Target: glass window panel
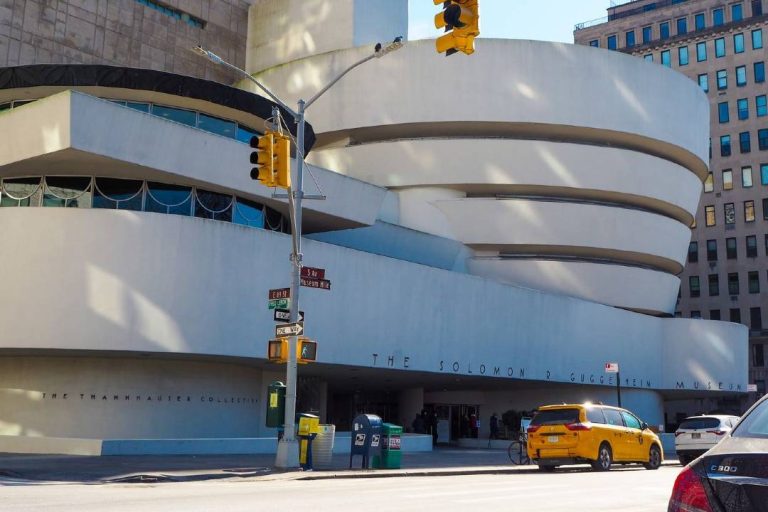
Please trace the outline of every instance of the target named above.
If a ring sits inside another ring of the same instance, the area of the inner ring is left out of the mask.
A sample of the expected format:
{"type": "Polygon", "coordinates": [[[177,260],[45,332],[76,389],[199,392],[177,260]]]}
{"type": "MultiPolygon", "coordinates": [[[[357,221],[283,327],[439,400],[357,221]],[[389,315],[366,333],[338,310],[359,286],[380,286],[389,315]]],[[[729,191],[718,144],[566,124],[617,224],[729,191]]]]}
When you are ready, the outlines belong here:
{"type": "Polygon", "coordinates": [[[718,38],[716,39],[715,40],[715,56],[718,58],[724,57],[726,55],[725,44],[725,39],[723,38],[718,38]]]}
{"type": "Polygon", "coordinates": [[[732,171],[733,170],[727,169],[723,171],[723,189],[726,190],[730,190],[733,188],[733,184],[732,171]]]}
{"type": "Polygon", "coordinates": [[[233,223],[258,228],[264,228],[265,221],[264,216],[264,208],[261,204],[241,198],[237,198],[233,218],[233,223]]]}
{"type": "Polygon", "coordinates": [[[282,213],[266,206],[264,207],[265,221],[265,228],[275,231],[290,233],[290,228],[289,224],[283,217],[282,213]]]}
{"type": "Polygon", "coordinates": [[[717,252],[717,240],[707,240],[707,261],[717,261],[718,257],[717,252]]]}
{"type": "Polygon", "coordinates": [[[762,29],[756,29],[758,30],[753,30],[751,34],[752,36],[752,48],[755,49],[760,49],[763,47],[762,34],[762,29]]]}
{"type": "Polygon", "coordinates": [[[95,188],[93,196],[93,208],[99,208],[141,211],[143,199],[143,181],[111,178],[95,178],[95,188]]]}
{"type": "Polygon", "coordinates": [[[250,141],[253,136],[257,136],[261,135],[261,133],[246,127],[239,125],[237,127],[237,140],[246,143],[250,143],[250,141]]]}
{"type": "Polygon", "coordinates": [[[716,274],[710,274],[708,277],[708,288],[709,296],[719,296],[719,276],[716,274]]]}
{"type": "Polygon", "coordinates": [[[652,28],[651,26],[647,26],[642,28],[642,37],[643,43],[647,43],[651,42],[652,38],[652,28]]]}
{"type": "Polygon", "coordinates": [[[722,102],[718,104],[718,119],[720,124],[729,122],[729,113],[728,102],[722,102]]]}
{"type": "Polygon", "coordinates": [[[688,263],[694,263],[698,261],[698,244],[696,241],[692,241],[689,243],[688,254],[688,263]]]}
{"type": "Polygon", "coordinates": [[[708,92],[709,88],[708,81],[708,74],[701,74],[699,75],[698,76],[698,81],[699,85],[704,92],[708,92]]]}
{"type": "Polygon", "coordinates": [[[749,153],[751,150],[751,141],[749,132],[740,132],[739,137],[740,153],[749,153]]]}
{"type": "Polygon", "coordinates": [[[734,203],[726,203],[724,206],[724,220],[726,225],[730,225],[735,224],[735,220],[736,216],[735,211],[735,207],[734,203]]]}
{"type": "Polygon", "coordinates": [[[703,13],[697,13],[695,16],[695,28],[698,32],[698,30],[702,30],[706,28],[705,14],[703,13]]]}
{"type": "Polygon", "coordinates": [[[607,39],[607,48],[610,50],[615,50],[617,47],[617,39],[616,35],[609,35],[607,39]]]}
{"type": "Polygon", "coordinates": [[[746,237],[746,252],[748,257],[757,257],[757,239],[756,235],[751,235],[746,237]]]}
{"type": "Polygon", "coordinates": [[[765,65],[762,61],[760,62],[755,62],[753,66],[754,75],[754,79],[755,83],[760,83],[765,82],[765,65]]]}
{"type": "Polygon", "coordinates": [[[743,53],[745,49],[744,40],[744,34],[740,33],[733,36],[734,40],[734,52],[737,53],[743,53]]]}
{"type": "Polygon", "coordinates": [[[2,197],[0,201],[0,206],[11,206],[15,207],[24,206],[39,206],[41,201],[42,194],[41,177],[26,177],[24,178],[7,178],[2,181],[2,197]]]}
{"type": "Polygon", "coordinates": [[[667,67],[671,67],[671,53],[669,50],[665,50],[661,52],[661,61],[662,65],[667,67]]]}
{"type": "MultiPolygon", "coordinates": [[[[755,209],[753,200],[749,200],[744,202],[744,218],[745,222],[755,222],[755,209]]],[[[756,248],[756,243],[755,246],[756,248]]]]}
{"type": "Polygon", "coordinates": [[[232,218],[233,196],[225,194],[196,189],[195,194],[196,200],[194,216],[196,217],[231,222],[232,218]]]}
{"type": "Polygon", "coordinates": [[[761,164],[761,184],[764,185],[768,185],[768,164],[761,164]]]}
{"type": "Polygon", "coordinates": [[[712,15],[713,22],[713,26],[718,26],[723,24],[724,22],[724,12],[722,8],[718,8],[713,10],[712,15]]]}
{"type": "Polygon", "coordinates": [[[758,145],[760,150],[768,150],[768,129],[758,129],[758,145]]]}
{"type": "Polygon", "coordinates": [[[716,225],[715,213],[715,209],[713,205],[705,206],[705,225],[709,227],[716,225]]]}
{"type": "Polygon", "coordinates": [[[236,138],[236,125],[234,122],[200,113],[198,121],[198,128],[213,133],[230,138],[236,138]]]}
{"type": "Polygon", "coordinates": [[[737,259],[737,243],[736,238],[726,238],[726,253],[727,259],[737,259]]]}
{"type": "Polygon", "coordinates": [[[192,191],[191,187],[176,185],[148,182],[147,185],[147,195],[145,205],[145,211],[152,212],[187,216],[191,215],[192,205],[192,191]]]}
{"type": "Polygon", "coordinates": [[[687,18],[680,18],[676,20],[677,35],[683,35],[687,33],[687,18]]]}
{"type": "Polygon", "coordinates": [[[662,22],[660,25],[660,39],[666,39],[670,37],[670,26],[669,22],[662,22]]]}
{"type": "Polygon", "coordinates": [[[635,44],[635,32],[633,31],[629,31],[625,33],[625,47],[629,48],[634,46],[635,44]]]}
{"type": "Polygon", "coordinates": [[[190,126],[196,126],[197,113],[194,111],[186,110],[170,107],[155,105],[153,105],[151,113],[156,116],[190,126]]]}
{"type": "Polygon", "coordinates": [[[705,178],[704,187],[704,192],[712,192],[714,188],[714,182],[713,173],[709,172],[706,179],[705,178]]]}
{"type": "Polygon", "coordinates": [[[759,273],[755,271],[749,271],[748,274],[748,288],[750,294],[755,294],[760,293],[759,273]]]}
{"type": "Polygon", "coordinates": [[[689,61],[688,46],[683,46],[685,47],[679,47],[678,50],[678,57],[679,65],[682,66],[688,65],[689,61]]]}
{"type": "Polygon", "coordinates": [[[728,273],[728,287],[730,295],[739,295],[739,284],[738,273],[728,273]]]}
{"type": "Polygon", "coordinates": [[[746,74],[746,66],[739,66],[737,67],[736,68],[736,80],[737,86],[742,86],[746,85],[747,81],[746,74]]]}
{"type": "Polygon", "coordinates": [[[599,47],[599,40],[591,40],[589,43],[590,46],[593,47],[599,47]]]}
{"type": "Polygon", "coordinates": [[[699,62],[706,61],[707,57],[706,42],[700,42],[696,44],[697,60],[699,62]]]}
{"type": "Polygon", "coordinates": [[[689,285],[690,297],[700,297],[700,282],[698,276],[689,276],[689,285]]]}
{"type": "Polygon", "coordinates": [[[45,192],[43,198],[43,206],[89,208],[92,206],[92,196],[91,192],[92,178],[88,177],[54,176],[49,176],[45,178],[45,192]]]}
{"type": "Polygon", "coordinates": [[[743,8],[741,3],[737,3],[739,4],[733,4],[731,7],[731,21],[733,22],[742,20],[743,16],[743,8]]]}
{"type": "Polygon", "coordinates": [[[127,102],[126,106],[132,109],[147,113],[149,113],[150,109],[150,105],[149,103],[137,102],[127,102]]]}
{"type": "Polygon", "coordinates": [[[717,73],[717,86],[718,90],[722,90],[727,89],[727,71],[725,70],[718,70],[717,73]]]}
{"type": "Polygon", "coordinates": [[[766,95],[756,96],[756,113],[757,117],[762,117],[768,115],[768,110],[766,98],[766,95]]]}
{"type": "Polygon", "coordinates": [[[737,114],[739,120],[745,120],[749,118],[749,110],[748,99],[743,98],[737,100],[737,114]]]}
{"type": "Polygon", "coordinates": [[[731,155],[731,144],[729,135],[725,135],[720,137],[720,151],[722,157],[726,157],[731,155]]]}
{"type": "Polygon", "coordinates": [[[653,54],[648,54],[644,55],[644,60],[649,62],[653,62],[653,54]]]}
{"type": "Polygon", "coordinates": [[[742,185],[745,189],[753,186],[753,182],[752,169],[751,167],[742,167],[742,185]]]}

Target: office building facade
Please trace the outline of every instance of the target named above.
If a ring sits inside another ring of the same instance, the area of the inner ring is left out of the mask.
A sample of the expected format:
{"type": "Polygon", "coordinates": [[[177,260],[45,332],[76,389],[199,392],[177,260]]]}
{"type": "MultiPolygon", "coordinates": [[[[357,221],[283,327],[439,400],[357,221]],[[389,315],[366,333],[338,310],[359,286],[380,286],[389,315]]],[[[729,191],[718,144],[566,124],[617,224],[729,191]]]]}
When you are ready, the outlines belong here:
{"type": "Polygon", "coordinates": [[[750,380],[758,389],[745,400],[745,406],[765,393],[766,371],[764,350],[768,341],[768,204],[768,91],[765,79],[766,56],[763,39],[768,35],[768,8],[764,0],[740,1],[696,0],[667,2],[635,1],[609,8],[607,19],[576,25],[575,43],[619,51],[680,72],[696,82],[710,100],[710,171],[705,181],[684,269],[676,312],[676,316],[730,321],[745,324],[750,331],[750,380]]]}

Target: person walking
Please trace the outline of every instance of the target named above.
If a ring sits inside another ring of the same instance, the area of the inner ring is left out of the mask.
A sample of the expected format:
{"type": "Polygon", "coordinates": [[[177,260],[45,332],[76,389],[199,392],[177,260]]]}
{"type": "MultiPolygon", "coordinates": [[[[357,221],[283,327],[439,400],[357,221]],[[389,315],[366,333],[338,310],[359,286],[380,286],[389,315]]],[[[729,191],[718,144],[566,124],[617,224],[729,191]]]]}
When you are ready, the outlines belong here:
{"type": "Polygon", "coordinates": [[[489,448],[491,445],[491,440],[498,439],[499,427],[498,415],[495,411],[491,416],[489,422],[489,426],[490,430],[488,446],[489,448]]]}

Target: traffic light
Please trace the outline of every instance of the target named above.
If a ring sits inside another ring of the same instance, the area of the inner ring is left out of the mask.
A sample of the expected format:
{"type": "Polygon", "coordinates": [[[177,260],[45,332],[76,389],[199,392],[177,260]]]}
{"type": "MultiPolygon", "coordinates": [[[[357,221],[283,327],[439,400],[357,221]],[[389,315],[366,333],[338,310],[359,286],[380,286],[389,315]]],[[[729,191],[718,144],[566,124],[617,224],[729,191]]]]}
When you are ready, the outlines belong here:
{"type": "Polygon", "coordinates": [[[443,11],[435,16],[434,23],[436,28],[444,28],[447,33],[436,40],[436,49],[438,53],[444,53],[448,56],[461,51],[468,55],[474,53],[474,40],[479,34],[479,15],[478,0],[433,0],[435,5],[443,4],[443,11]]]}
{"type": "Polygon", "coordinates": [[[250,147],[256,150],[251,153],[250,160],[251,164],[255,165],[250,174],[251,178],[259,181],[266,186],[271,187],[276,185],[275,150],[275,134],[271,132],[267,132],[261,136],[253,136],[250,141],[250,147]]]}
{"type": "Polygon", "coordinates": [[[299,337],[297,341],[297,359],[298,363],[306,364],[307,363],[316,361],[317,349],[317,342],[307,338],[299,337]]]}
{"type": "Polygon", "coordinates": [[[273,362],[282,363],[286,362],[288,358],[288,342],[287,338],[278,338],[268,340],[268,360],[273,362]]]}
{"type": "Polygon", "coordinates": [[[275,142],[275,162],[276,186],[282,188],[289,189],[291,184],[290,163],[290,138],[285,135],[276,135],[274,140],[275,142]]]}

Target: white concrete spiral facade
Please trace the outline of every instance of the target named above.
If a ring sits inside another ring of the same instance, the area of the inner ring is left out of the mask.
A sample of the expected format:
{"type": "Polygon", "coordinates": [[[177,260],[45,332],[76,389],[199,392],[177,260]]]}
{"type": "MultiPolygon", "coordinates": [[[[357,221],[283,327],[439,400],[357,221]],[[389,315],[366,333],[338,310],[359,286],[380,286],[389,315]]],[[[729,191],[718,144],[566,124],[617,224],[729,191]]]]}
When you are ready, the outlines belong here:
{"type": "MultiPolygon", "coordinates": [[[[468,265],[471,273],[620,307],[656,313],[671,313],[693,219],[707,168],[708,108],[706,97],[684,76],[625,56],[569,45],[529,41],[481,40],[474,56],[446,58],[436,55],[431,41],[416,41],[373,65],[357,68],[312,105],[309,115],[319,139],[310,159],[315,164],[400,192],[399,224],[460,241],[479,253],[468,265]],[[446,104],[444,88],[449,82],[454,100],[446,104]],[[583,279],[558,279],[564,271],[583,279]]],[[[261,71],[258,77],[283,98],[305,99],[342,69],[371,51],[367,47],[304,55],[291,63],[261,71]]]]}

